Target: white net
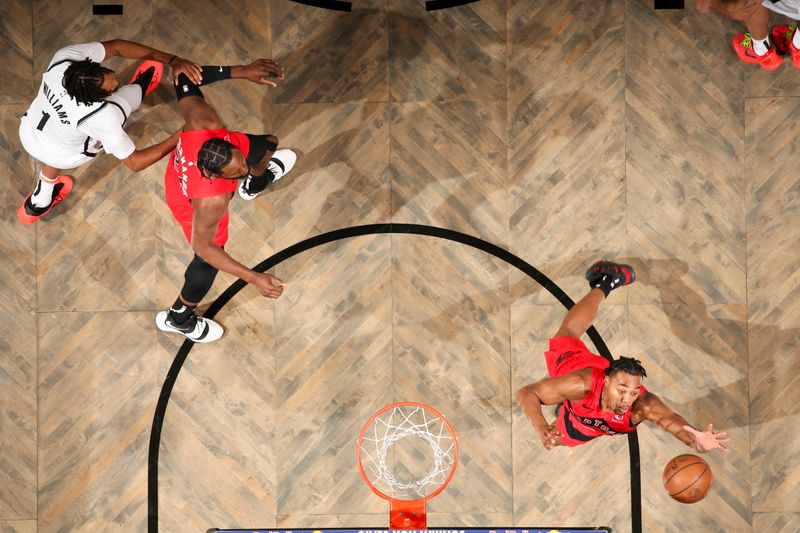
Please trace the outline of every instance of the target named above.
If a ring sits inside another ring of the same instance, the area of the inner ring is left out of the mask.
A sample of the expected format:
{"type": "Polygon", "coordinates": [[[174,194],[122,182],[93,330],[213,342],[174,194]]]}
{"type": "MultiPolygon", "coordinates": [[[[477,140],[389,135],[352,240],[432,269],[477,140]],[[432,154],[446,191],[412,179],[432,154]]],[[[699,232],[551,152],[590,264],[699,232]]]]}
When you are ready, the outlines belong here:
{"type": "Polygon", "coordinates": [[[438,489],[446,480],[455,464],[456,440],[444,419],[420,405],[397,405],[377,416],[365,431],[361,444],[361,462],[365,473],[375,488],[392,498],[410,500],[424,498],[438,489]]]}

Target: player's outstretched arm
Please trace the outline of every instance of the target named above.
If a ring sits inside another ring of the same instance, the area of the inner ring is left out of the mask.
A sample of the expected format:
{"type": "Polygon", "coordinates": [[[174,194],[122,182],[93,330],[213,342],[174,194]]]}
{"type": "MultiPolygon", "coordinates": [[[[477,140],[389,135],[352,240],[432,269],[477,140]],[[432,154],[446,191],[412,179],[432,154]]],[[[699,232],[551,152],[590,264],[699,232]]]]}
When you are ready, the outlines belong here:
{"type": "Polygon", "coordinates": [[[129,156],[121,161],[130,169],[136,172],[140,171],[150,166],[158,161],[174,149],[180,137],[181,129],[171,136],[156,144],[150,146],[141,150],[137,149],[129,156]]]}
{"type": "Polygon", "coordinates": [[[176,86],[178,81],[178,76],[182,73],[186,75],[195,83],[199,85],[202,81],[202,75],[200,66],[182,57],[164,52],[139,43],[120,39],[114,39],[100,43],[104,46],[106,53],[106,58],[119,56],[130,59],[148,59],[167,64],[171,67],[172,71],[173,80],[176,86]]]}
{"type": "Polygon", "coordinates": [[[718,448],[728,452],[727,444],[731,439],[726,437],[726,432],[714,432],[710,423],[706,431],[701,431],[689,425],[683,417],[671,409],[657,396],[650,392],[646,392],[634,402],[632,417],[634,423],[645,420],[655,423],[661,428],[674,436],[680,441],[702,453],[718,448]]]}
{"type": "Polygon", "coordinates": [[[539,434],[543,446],[549,450],[558,445],[562,436],[554,425],[548,424],[541,411],[541,405],[553,405],[561,403],[566,400],[578,400],[585,397],[589,389],[591,381],[591,369],[584,369],[554,378],[547,378],[521,388],[517,394],[517,401],[523,411],[539,434]]]}
{"type": "Polygon", "coordinates": [[[234,259],[222,248],[212,243],[219,224],[227,209],[230,199],[228,193],[205,198],[196,198],[192,200],[194,211],[193,222],[192,247],[196,254],[214,267],[237,277],[255,286],[264,297],[275,298],[281,296],[284,286],[283,282],[277,278],[268,274],[256,272],[246,267],[234,259]]]}

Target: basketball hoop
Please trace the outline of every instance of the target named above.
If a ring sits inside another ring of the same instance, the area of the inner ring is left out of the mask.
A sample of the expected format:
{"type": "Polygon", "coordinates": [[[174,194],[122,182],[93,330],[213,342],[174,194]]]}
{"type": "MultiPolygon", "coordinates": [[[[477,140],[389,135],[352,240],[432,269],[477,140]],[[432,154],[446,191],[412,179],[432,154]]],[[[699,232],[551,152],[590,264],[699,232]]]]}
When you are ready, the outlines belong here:
{"type": "Polygon", "coordinates": [[[359,470],[367,485],[379,496],[390,502],[390,529],[426,529],[426,502],[441,492],[453,477],[457,465],[458,445],[454,429],[444,416],[430,406],[414,402],[397,402],[382,408],[370,417],[363,427],[357,441],[357,457],[359,470]]]}

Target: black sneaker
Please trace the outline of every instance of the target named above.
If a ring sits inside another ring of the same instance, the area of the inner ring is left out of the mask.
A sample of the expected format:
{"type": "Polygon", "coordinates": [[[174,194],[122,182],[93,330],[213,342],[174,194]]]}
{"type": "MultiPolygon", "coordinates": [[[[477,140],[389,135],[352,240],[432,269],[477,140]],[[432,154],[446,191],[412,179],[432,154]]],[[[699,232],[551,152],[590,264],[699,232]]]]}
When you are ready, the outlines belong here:
{"type": "Polygon", "coordinates": [[[591,288],[597,288],[599,284],[605,276],[609,276],[610,280],[609,285],[612,290],[619,287],[633,283],[636,277],[634,268],[630,265],[600,260],[591,265],[586,272],[585,276],[591,288]]]}
{"type": "Polygon", "coordinates": [[[280,149],[275,151],[268,164],[267,170],[272,176],[260,190],[253,192],[250,187],[252,178],[251,174],[244,178],[238,189],[238,193],[241,198],[249,201],[254,199],[266,190],[267,187],[278,180],[291,171],[297,159],[296,153],[288,149],[280,149]]]}
{"type": "Polygon", "coordinates": [[[221,325],[214,321],[206,318],[200,317],[194,314],[185,322],[181,324],[174,323],[169,316],[169,311],[162,311],[157,314],[156,319],[157,328],[163,331],[179,333],[193,342],[202,343],[212,342],[222,337],[224,330],[221,325]]]}

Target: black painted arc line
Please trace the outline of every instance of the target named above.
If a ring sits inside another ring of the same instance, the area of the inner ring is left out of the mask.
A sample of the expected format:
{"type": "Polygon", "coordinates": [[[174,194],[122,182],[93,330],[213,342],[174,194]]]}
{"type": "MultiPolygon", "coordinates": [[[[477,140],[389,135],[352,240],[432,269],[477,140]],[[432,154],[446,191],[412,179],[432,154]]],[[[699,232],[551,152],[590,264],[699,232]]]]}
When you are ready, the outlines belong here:
{"type": "Polygon", "coordinates": [[[430,11],[451,8],[473,3],[480,0],[426,0],[426,11],[430,11]]]}
{"type": "MultiPolygon", "coordinates": [[[[308,238],[274,254],[254,267],[256,272],[263,272],[298,254],[321,245],[339,240],[374,234],[404,234],[429,236],[461,243],[483,251],[498,258],[515,267],[536,281],[569,310],[574,304],[573,300],[550,279],[524,260],[507,250],[477,237],[449,229],[417,224],[385,223],[347,227],[308,238]]],[[[194,343],[186,339],[179,349],[164,381],[155,410],[149,444],[148,467],[148,533],[158,533],[158,465],[161,432],[168,402],[177,377],[194,343]]],[[[631,516],[633,533],[641,533],[641,497],[640,464],[637,431],[628,434],[631,480],[631,516]]],[[[203,316],[212,319],[246,284],[243,280],[236,280],[211,304],[203,316]]],[[[592,326],[587,332],[598,353],[610,361],[614,360],[598,331],[592,326]]]]}
{"type": "Polygon", "coordinates": [[[290,0],[296,3],[314,7],[338,11],[350,12],[352,8],[352,3],[347,1],[339,0],[290,0]]]}

